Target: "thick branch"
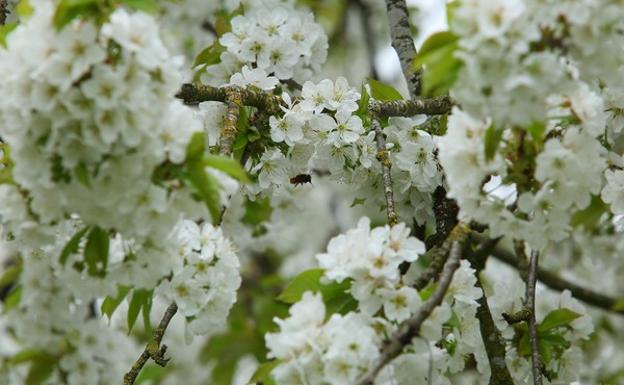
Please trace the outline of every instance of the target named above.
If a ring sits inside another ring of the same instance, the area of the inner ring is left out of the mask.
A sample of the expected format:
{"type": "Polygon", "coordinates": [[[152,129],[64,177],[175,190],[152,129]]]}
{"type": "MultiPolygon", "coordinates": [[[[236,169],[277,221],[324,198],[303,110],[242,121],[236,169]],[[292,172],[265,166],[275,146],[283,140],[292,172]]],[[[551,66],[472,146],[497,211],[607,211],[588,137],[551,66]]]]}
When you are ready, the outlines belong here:
{"type": "Polygon", "coordinates": [[[153,332],[153,340],[149,342],[142,353],[129,371],[124,376],[123,385],[133,385],[140,372],[149,359],[152,358],[158,365],[163,366],[167,365],[168,359],[163,358],[167,348],[166,344],[161,346],[161,342],[167,328],[171,320],[177,311],[178,307],[175,303],[171,303],[167,308],[157,328],[153,332]]]}
{"type": "Polygon", "coordinates": [[[416,51],[409,24],[409,16],[407,6],[405,0],[386,0],[386,5],[392,45],[396,52],[399,58],[404,76],[406,80],[411,99],[419,98],[421,90],[421,71],[413,71],[412,66],[413,59],[416,55],[416,51]]]}
{"type": "Polygon", "coordinates": [[[240,90],[240,96],[242,105],[257,107],[266,111],[271,114],[277,114],[281,111],[280,107],[283,103],[282,99],[278,96],[255,87],[250,86],[242,88],[236,86],[214,87],[208,85],[194,84],[187,83],[183,85],[176,97],[183,100],[186,105],[195,105],[205,101],[215,101],[226,102],[228,97],[228,93],[235,89],[240,90]]]}
{"type": "Polygon", "coordinates": [[[409,117],[420,114],[433,115],[440,115],[448,113],[452,110],[453,103],[452,99],[448,96],[435,97],[437,98],[413,100],[378,101],[376,100],[370,102],[369,110],[379,116],[400,116],[409,117]]]}
{"type": "MultiPolygon", "coordinates": [[[[376,100],[372,100],[369,105],[369,111],[374,114],[380,117],[400,116],[409,117],[420,114],[435,115],[442,115],[450,112],[453,105],[452,99],[446,96],[436,98],[417,100],[380,101],[376,100]]],[[[232,86],[220,87],[214,87],[207,85],[190,84],[188,83],[183,85],[176,97],[183,100],[186,105],[195,105],[205,101],[215,101],[226,102],[228,90],[239,87],[232,86]]],[[[280,106],[284,105],[283,100],[278,96],[272,93],[253,87],[240,88],[242,105],[250,106],[265,110],[270,114],[277,114],[281,113],[280,106]]]]}
{"type": "Polygon", "coordinates": [[[526,305],[530,311],[529,324],[529,336],[532,353],[532,372],[534,381],[534,385],[542,385],[542,375],[541,373],[542,363],[539,350],[537,327],[535,312],[535,294],[539,253],[536,251],[532,251],[530,261],[526,291],[526,305]]]}
{"type": "Polygon", "coordinates": [[[386,200],[386,208],[388,220],[388,224],[393,227],[397,222],[397,215],[395,211],[392,185],[391,170],[391,163],[388,152],[386,148],[386,144],[383,132],[380,124],[377,118],[373,116],[372,121],[372,125],[375,132],[375,136],[377,147],[377,158],[380,162],[382,166],[382,174],[385,198],[386,200]]]}
{"type": "Polygon", "coordinates": [[[432,312],[442,301],[449,287],[455,271],[458,267],[463,245],[461,242],[455,241],[452,246],[449,257],[443,268],[437,288],[431,297],[427,300],[413,317],[402,323],[386,345],[380,356],[363,376],[356,383],[356,385],[371,385],[380,370],[389,363],[403,351],[404,347],[411,343],[414,337],[418,336],[421,325],[428,318],[432,312]]]}
{"type": "Polygon", "coordinates": [[[477,281],[476,286],[482,290],[483,294],[477,301],[479,305],[476,316],[479,321],[479,325],[481,334],[491,371],[489,385],[515,385],[506,364],[506,349],[504,340],[494,321],[480,277],[480,272],[485,268],[485,264],[487,257],[495,246],[499,239],[486,239],[478,250],[471,254],[469,259],[472,265],[476,270],[477,281]]]}

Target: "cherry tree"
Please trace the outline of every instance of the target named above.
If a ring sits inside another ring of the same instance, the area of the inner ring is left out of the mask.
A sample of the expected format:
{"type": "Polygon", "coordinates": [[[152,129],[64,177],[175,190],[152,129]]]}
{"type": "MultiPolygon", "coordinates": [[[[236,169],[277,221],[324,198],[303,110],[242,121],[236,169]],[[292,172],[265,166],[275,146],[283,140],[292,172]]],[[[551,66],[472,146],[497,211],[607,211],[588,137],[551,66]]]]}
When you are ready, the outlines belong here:
{"type": "Polygon", "coordinates": [[[624,8],[615,0],[459,0],[435,3],[445,11],[446,28],[423,34],[427,14],[403,0],[296,1],[292,0],[0,0],[0,384],[214,384],[219,385],[554,384],[621,383],[624,379],[623,291],[624,135],[624,8]],[[399,78],[382,78],[379,64],[396,57],[399,78]],[[380,54],[389,43],[393,55],[380,54]]]}

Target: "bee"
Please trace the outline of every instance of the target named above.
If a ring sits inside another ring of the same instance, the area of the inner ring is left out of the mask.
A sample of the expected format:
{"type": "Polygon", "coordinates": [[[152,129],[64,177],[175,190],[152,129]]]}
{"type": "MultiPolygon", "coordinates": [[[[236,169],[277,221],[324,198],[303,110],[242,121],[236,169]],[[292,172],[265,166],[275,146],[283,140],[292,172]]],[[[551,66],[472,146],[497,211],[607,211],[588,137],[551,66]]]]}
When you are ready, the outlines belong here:
{"type": "Polygon", "coordinates": [[[295,176],[290,178],[290,183],[296,185],[301,185],[307,183],[311,183],[311,175],[307,174],[299,174],[295,176]]]}

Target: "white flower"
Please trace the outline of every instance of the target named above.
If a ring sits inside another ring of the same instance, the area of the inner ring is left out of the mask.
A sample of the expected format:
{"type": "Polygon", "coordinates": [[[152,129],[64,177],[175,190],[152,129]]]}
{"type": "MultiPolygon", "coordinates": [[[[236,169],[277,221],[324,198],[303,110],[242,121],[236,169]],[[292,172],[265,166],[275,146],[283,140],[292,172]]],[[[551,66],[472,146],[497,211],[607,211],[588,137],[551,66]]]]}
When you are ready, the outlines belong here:
{"type": "Polygon", "coordinates": [[[231,76],[230,80],[230,84],[241,86],[251,85],[267,91],[272,90],[279,83],[278,79],[272,76],[268,76],[263,68],[259,68],[251,69],[247,66],[243,66],[240,72],[231,76]]]}
{"type": "Polygon", "coordinates": [[[461,302],[472,305],[477,305],[476,300],[482,297],[483,294],[481,289],[475,286],[477,279],[475,276],[475,270],[470,267],[470,263],[465,260],[461,260],[459,268],[455,272],[449,288],[448,293],[452,295],[455,300],[461,302]]]}
{"type": "Polygon", "coordinates": [[[384,313],[387,319],[392,321],[401,322],[407,319],[418,310],[422,302],[419,293],[413,288],[404,286],[396,290],[387,290],[389,289],[380,290],[380,293],[384,299],[384,313]]]}
{"type": "Polygon", "coordinates": [[[292,111],[287,111],[282,118],[272,116],[269,118],[269,122],[271,129],[271,139],[277,143],[284,142],[292,147],[295,143],[300,142],[304,139],[303,129],[304,121],[299,113],[292,111]]]}

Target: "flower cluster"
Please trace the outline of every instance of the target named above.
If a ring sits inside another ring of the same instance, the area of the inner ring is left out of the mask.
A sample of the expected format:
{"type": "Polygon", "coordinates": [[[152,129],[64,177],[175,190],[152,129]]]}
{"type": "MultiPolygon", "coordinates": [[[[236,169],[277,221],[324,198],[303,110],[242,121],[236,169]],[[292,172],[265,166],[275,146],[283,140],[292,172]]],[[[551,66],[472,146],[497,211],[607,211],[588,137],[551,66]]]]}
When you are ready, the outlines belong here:
{"type": "Polygon", "coordinates": [[[37,250],[25,256],[19,281],[21,300],[15,308],[4,307],[0,327],[12,330],[10,336],[3,336],[3,345],[13,346],[14,351],[0,353],[0,368],[9,370],[0,370],[0,381],[4,384],[14,385],[27,383],[30,371],[37,372],[28,365],[15,365],[7,364],[3,361],[19,351],[30,352],[33,367],[45,365],[46,369],[45,383],[65,383],[69,385],[116,383],[127,369],[128,362],[133,362],[140,348],[123,331],[108,327],[103,319],[94,318],[91,314],[94,304],[79,299],[65,283],[66,276],[60,266],[50,263],[52,256],[50,251],[37,250]]]}
{"type": "MultiPolygon", "coordinates": [[[[399,267],[403,262],[415,262],[424,251],[423,243],[410,235],[404,224],[371,228],[369,218],[362,218],[357,227],[330,240],[327,252],[317,256],[320,265],[324,270],[324,279],[329,282],[350,282],[350,293],[358,302],[357,310],[342,314],[328,314],[321,295],[306,292],[302,299],[291,307],[289,319],[275,319],[280,327],[280,332],[265,335],[270,357],[281,360],[272,373],[278,384],[308,379],[315,383],[349,384],[358,379],[378,356],[384,339],[391,335],[399,323],[418,313],[423,301],[421,294],[411,286],[413,273],[402,274],[399,267]]],[[[422,325],[421,334],[428,341],[424,345],[414,341],[409,350],[410,354],[398,357],[397,361],[380,373],[379,380],[392,382],[398,380],[406,373],[398,368],[420,354],[430,354],[433,348],[439,358],[432,369],[437,377],[448,371],[457,372],[464,368],[464,357],[469,354],[474,354],[481,368],[487,368],[487,359],[480,336],[478,321],[475,317],[478,299],[482,296],[481,289],[476,287],[475,271],[467,261],[462,261],[452,280],[450,288],[443,302],[422,325]]],[[[421,367],[413,372],[419,378],[429,378],[429,367],[421,367]]]]}
{"type": "MultiPolygon", "coordinates": [[[[606,54],[623,40],[619,37],[594,39],[593,31],[617,29],[619,24],[615,3],[606,0],[595,3],[544,3],[533,1],[513,1],[500,5],[487,1],[460,2],[454,14],[451,30],[459,39],[455,55],[462,64],[458,79],[450,92],[462,109],[456,108],[449,119],[447,134],[439,140],[441,162],[446,173],[450,196],[458,201],[461,218],[489,224],[495,235],[511,233],[540,249],[550,241],[560,241],[570,235],[572,214],[588,208],[593,196],[599,195],[604,184],[601,175],[608,166],[620,168],[620,155],[609,151],[622,130],[617,121],[618,109],[612,96],[622,87],[613,77],[624,66],[624,56],[618,49],[616,54],[606,54]],[[484,184],[493,178],[500,178],[497,183],[484,184]],[[518,209],[515,213],[506,207],[512,204],[518,209]]],[[[602,194],[605,201],[612,204],[616,214],[618,205],[610,183],[616,183],[618,171],[607,171],[607,186],[602,194]]]]}
{"type": "Polygon", "coordinates": [[[177,304],[180,312],[187,318],[187,336],[212,334],[221,330],[224,326],[230,309],[236,301],[236,294],[241,282],[239,270],[239,261],[229,240],[223,236],[221,229],[216,228],[209,224],[198,225],[194,222],[186,220],[178,224],[174,230],[174,236],[178,242],[178,255],[184,259],[173,268],[173,277],[169,280],[164,280],[155,291],[177,304]]]}
{"type": "Polygon", "coordinates": [[[266,79],[268,75],[272,75],[269,79],[279,80],[293,79],[300,81],[308,79],[326,59],[328,45],[327,38],[320,25],[316,24],[312,14],[294,9],[293,1],[270,0],[272,1],[251,2],[246,6],[244,14],[234,17],[231,21],[231,31],[220,37],[219,44],[227,49],[220,56],[220,63],[208,66],[202,74],[202,81],[208,84],[219,86],[229,82],[240,85],[254,84],[260,79],[266,79]]]}
{"type": "Polygon", "coordinates": [[[346,315],[334,314],[326,321],[326,309],[320,294],[305,292],[301,300],[290,308],[290,316],[285,319],[275,319],[280,327],[280,332],[268,333],[265,337],[270,358],[277,358],[281,363],[272,371],[277,384],[301,383],[342,385],[354,382],[368,367],[379,354],[379,346],[384,336],[374,327],[375,319],[360,313],[350,313],[346,315]]]}
{"type": "Polygon", "coordinates": [[[158,167],[164,164],[179,164],[184,161],[187,146],[193,133],[201,130],[201,122],[195,118],[192,111],[173,98],[181,80],[176,60],[170,58],[159,37],[155,19],[143,13],[129,13],[122,8],[117,9],[101,28],[91,21],[75,20],[58,32],[53,24],[54,7],[52,2],[37,2],[32,15],[7,37],[7,49],[0,49],[0,68],[3,74],[3,86],[9,96],[0,102],[0,134],[10,148],[14,186],[3,187],[1,199],[17,202],[22,194],[22,202],[3,212],[3,221],[15,224],[8,227],[17,237],[28,222],[50,225],[76,213],[86,224],[119,231],[126,237],[141,240],[146,238],[159,239],[167,235],[182,212],[195,219],[206,211],[192,201],[189,190],[173,188],[179,181],[152,179],[158,167]]]}
{"type": "Polygon", "coordinates": [[[409,236],[409,230],[403,223],[392,227],[387,226],[370,229],[370,221],[367,217],[359,221],[357,228],[348,231],[330,240],[327,249],[327,253],[319,254],[317,258],[320,266],[325,270],[325,277],[329,280],[340,282],[346,279],[352,279],[351,292],[358,302],[363,312],[374,315],[383,304],[385,316],[390,320],[399,321],[407,319],[419,306],[421,301],[418,293],[414,288],[404,285],[399,269],[402,262],[415,262],[420,255],[424,253],[424,244],[419,240],[409,236]]]}

